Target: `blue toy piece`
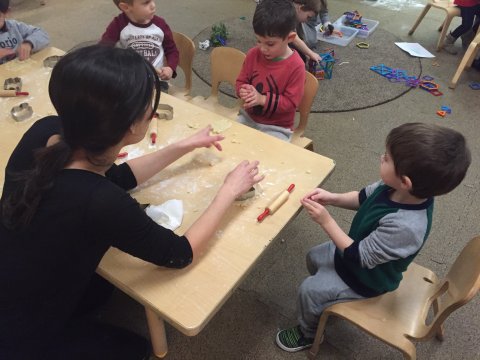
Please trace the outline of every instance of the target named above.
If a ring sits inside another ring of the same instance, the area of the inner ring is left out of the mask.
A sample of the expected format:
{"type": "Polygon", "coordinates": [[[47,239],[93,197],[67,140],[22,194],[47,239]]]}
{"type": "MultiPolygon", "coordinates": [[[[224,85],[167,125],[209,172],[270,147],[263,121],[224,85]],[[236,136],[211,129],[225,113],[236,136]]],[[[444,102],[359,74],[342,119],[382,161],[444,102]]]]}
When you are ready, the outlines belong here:
{"type": "Polygon", "coordinates": [[[470,88],[472,88],[474,90],[480,90],[480,83],[476,82],[473,82],[469,84],[470,88]]]}
{"type": "Polygon", "coordinates": [[[386,76],[387,74],[391,74],[392,70],[393,69],[387,66],[386,66],[382,63],[383,64],[378,64],[380,65],[370,67],[371,70],[383,76],[386,76]]]}
{"type": "Polygon", "coordinates": [[[326,54],[321,54],[319,55],[323,58],[322,59],[319,64],[321,64],[319,66],[324,72],[324,78],[327,79],[331,79],[333,71],[333,66],[335,62],[335,60],[330,53],[324,53],[326,54]]]}
{"type": "Polygon", "coordinates": [[[441,110],[446,112],[447,114],[451,114],[452,111],[451,108],[450,108],[447,106],[441,106],[441,110]]]}
{"type": "Polygon", "coordinates": [[[308,63],[308,71],[313,74],[316,78],[318,80],[324,80],[325,78],[325,73],[320,63],[316,61],[312,60],[311,59],[308,63]]]}

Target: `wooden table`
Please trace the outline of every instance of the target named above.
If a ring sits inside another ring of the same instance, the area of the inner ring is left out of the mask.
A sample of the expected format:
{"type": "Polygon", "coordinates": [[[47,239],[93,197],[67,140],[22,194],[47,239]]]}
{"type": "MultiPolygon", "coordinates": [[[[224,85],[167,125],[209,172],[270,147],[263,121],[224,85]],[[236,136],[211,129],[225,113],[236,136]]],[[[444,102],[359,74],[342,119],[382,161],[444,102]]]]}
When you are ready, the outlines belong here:
{"type": "MultiPolygon", "coordinates": [[[[301,208],[300,199],[306,192],[321,184],[333,170],[335,165],[333,160],[230,121],[216,114],[174,97],[162,93],[161,102],[172,106],[174,110],[173,120],[158,120],[158,146],[162,146],[192,134],[208,124],[227,122],[232,126],[223,132],[226,137],[222,144],[224,149],[221,153],[213,149],[199,149],[181,159],[132,192],[132,196],[142,203],[160,204],[170,199],[181,199],[184,206],[184,219],[176,233],[183,234],[200,215],[213,198],[227,173],[243,159],[260,161],[259,171],[267,176],[257,188],[257,197],[231,207],[201,256],[185,269],[178,270],[159,267],[112,248],[105,255],[98,268],[97,272],[145,307],[154,351],[157,356],[162,357],[168,352],[164,324],[165,320],[186,335],[193,336],[200,332],[228,298],[281,230],[297,215],[301,208]],[[292,183],[296,186],[288,201],[272,216],[268,216],[261,224],[255,219],[277,195],[292,183]]],[[[32,123],[19,124],[3,115],[0,128],[2,139],[2,151],[0,162],[3,167],[21,135],[32,123]],[[4,142],[4,130],[8,130],[8,141],[4,142]]],[[[32,104],[36,112],[33,119],[38,119],[40,110],[36,110],[35,102],[40,96],[44,101],[41,108],[43,116],[52,111],[51,105],[46,104],[47,93],[40,93],[46,84],[30,88],[30,76],[35,77],[46,69],[38,69],[38,65],[19,75],[25,78],[24,89],[32,92],[32,104]]],[[[146,140],[141,143],[124,148],[131,157],[154,150],[146,140]]],[[[2,115],[6,112],[5,105],[11,106],[12,99],[1,102],[2,115]]],[[[0,79],[5,76],[4,67],[0,66],[0,79]]]]}

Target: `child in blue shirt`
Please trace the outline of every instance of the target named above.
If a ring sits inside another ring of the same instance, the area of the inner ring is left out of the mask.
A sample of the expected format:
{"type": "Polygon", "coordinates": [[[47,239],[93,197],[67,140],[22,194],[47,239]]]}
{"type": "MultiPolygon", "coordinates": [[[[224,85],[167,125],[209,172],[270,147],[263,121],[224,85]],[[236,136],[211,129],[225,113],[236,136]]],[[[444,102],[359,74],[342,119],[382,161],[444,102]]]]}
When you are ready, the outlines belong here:
{"type": "Polygon", "coordinates": [[[0,0],[0,64],[2,64],[17,57],[21,60],[25,60],[29,58],[32,52],[37,52],[49,45],[49,36],[44,30],[12,19],[6,19],[10,6],[10,0],[0,0]]]}

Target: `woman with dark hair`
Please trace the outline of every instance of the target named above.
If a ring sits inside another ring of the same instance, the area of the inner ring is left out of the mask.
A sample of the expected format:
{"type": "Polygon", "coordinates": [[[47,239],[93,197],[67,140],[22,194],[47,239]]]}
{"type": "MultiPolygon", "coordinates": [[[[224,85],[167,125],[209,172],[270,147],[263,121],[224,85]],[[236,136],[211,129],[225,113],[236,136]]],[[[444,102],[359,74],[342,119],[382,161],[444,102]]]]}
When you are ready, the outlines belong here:
{"type": "Polygon", "coordinates": [[[185,154],[197,148],[215,146],[220,150],[221,135],[211,135],[208,127],[189,137],[157,151],[116,166],[114,162],[121,147],[142,141],[160,99],[159,80],[154,68],[134,51],[95,45],[77,50],[64,56],[53,69],[49,87],[50,98],[59,115],[40,119],[26,132],[9,159],[0,206],[0,359],[140,359],[148,357],[148,342],[143,338],[125,330],[87,320],[84,314],[87,301],[96,302],[101,295],[91,285],[99,283],[95,270],[105,252],[112,246],[157,265],[178,268],[187,266],[213,234],[226,211],[236,198],[264,178],[258,174],[258,161],[244,161],[228,174],[211,204],[182,237],[152,221],[126,191],[142,183],[185,154]]]}

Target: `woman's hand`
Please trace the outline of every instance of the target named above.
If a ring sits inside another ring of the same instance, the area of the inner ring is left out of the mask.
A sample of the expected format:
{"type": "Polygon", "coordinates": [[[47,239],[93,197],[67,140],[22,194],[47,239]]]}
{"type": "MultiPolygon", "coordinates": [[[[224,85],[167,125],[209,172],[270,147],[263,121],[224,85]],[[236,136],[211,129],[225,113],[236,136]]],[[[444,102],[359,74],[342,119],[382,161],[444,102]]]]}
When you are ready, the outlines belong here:
{"type": "Polygon", "coordinates": [[[329,192],[320,188],[316,188],[308,193],[303,197],[302,201],[308,199],[316,202],[322,205],[330,205],[334,204],[334,202],[335,194],[329,192]]]}
{"type": "Polygon", "coordinates": [[[235,199],[241,195],[245,193],[254,185],[264,179],[264,175],[259,174],[258,166],[259,162],[257,161],[250,161],[244,160],[233,169],[226,177],[223,185],[221,189],[227,191],[228,195],[232,196],[232,199],[235,199]]]}
{"type": "Polygon", "coordinates": [[[301,202],[303,206],[307,211],[309,215],[312,219],[323,227],[330,219],[332,219],[327,209],[322,205],[309,198],[302,198],[301,202]]]}
{"type": "Polygon", "coordinates": [[[199,131],[193,135],[183,140],[188,147],[192,150],[198,148],[204,147],[208,148],[212,146],[212,145],[220,151],[222,151],[221,144],[218,142],[224,139],[224,136],[219,134],[215,135],[211,135],[212,128],[210,124],[207,127],[199,131]]]}

